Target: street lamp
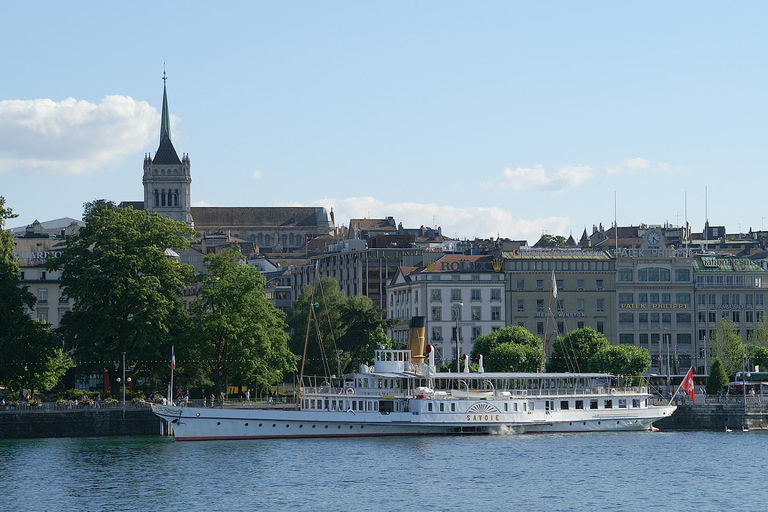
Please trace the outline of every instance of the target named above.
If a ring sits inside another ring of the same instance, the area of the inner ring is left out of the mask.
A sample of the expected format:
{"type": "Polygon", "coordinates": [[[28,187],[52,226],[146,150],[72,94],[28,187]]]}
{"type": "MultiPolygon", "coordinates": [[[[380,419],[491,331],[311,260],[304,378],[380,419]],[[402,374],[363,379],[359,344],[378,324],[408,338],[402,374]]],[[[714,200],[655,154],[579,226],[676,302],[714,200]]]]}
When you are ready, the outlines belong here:
{"type": "Polygon", "coordinates": [[[452,304],[452,308],[455,313],[455,320],[456,324],[455,331],[456,351],[457,369],[457,373],[461,373],[460,362],[460,344],[459,340],[460,336],[460,314],[461,308],[464,304],[460,302],[452,304]]]}
{"type": "Polygon", "coordinates": [[[122,380],[119,376],[117,379],[118,383],[122,383],[122,402],[123,418],[125,418],[125,411],[126,389],[126,384],[131,382],[131,378],[126,379],[126,369],[125,356],[125,352],[122,352],[122,380]]]}

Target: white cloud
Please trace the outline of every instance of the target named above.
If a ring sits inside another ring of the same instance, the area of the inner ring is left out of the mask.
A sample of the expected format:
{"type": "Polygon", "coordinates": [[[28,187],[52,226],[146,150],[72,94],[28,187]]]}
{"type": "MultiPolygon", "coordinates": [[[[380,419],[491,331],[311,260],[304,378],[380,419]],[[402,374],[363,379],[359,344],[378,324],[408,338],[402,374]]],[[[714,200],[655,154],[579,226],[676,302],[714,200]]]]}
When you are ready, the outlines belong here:
{"type": "Polygon", "coordinates": [[[682,166],[675,166],[669,163],[659,162],[654,163],[642,157],[636,157],[634,158],[625,158],[620,165],[609,166],[605,169],[608,175],[615,175],[622,174],[629,175],[649,173],[670,174],[680,172],[686,169],[682,166]]]}
{"type": "Polygon", "coordinates": [[[260,179],[264,176],[263,175],[260,171],[256,170],[255,170],[252,175],[254,179],[260,179]]]}
{"type": "Polygon", "coordinates": [[[423,226],[441,227],[444,236],[463,238],[497,238],[526,239],[531,245],[538,240],[543,232],[558,233],[566,232],[567,226],[573,222],[570,218],[557,216],[526,218],[515,217],[510,211],[497,207],[458,207],[432,203],[396,202],[387,202],[368,197],[327,198],[314,201],[311,205],[333,208],[336,224],[341,226],[348,225],[351,218],[381,218],[392,216],[405,227],[411,228],[423,226]]]}
{"type": "Polygon", "coordinates": [[[124,156],[144,149],[159,132],[159,112],[145,101],[136,101],[130,97],[114,95],[104,97],[100,104],[68,98],[59,102],[48,99],[0,101],[0,172],[33,172],[53,174],[82,174],[113,165],[124,156]]]}
{"type": "Polygon", "coordinates": [[[481,183],[482,188],[503,190],[508,189],[519,191],[535,188],[549,191],[553,193],[560,193],[567,189],[579,186],[594,177],[594,171],[592,167],[583,165],[560,166],[552,173],[548,173],[541,164],[528,168],[520,167],[513,169],[507,167],[502,172],[502,181],[493,183],[481,183]]]}

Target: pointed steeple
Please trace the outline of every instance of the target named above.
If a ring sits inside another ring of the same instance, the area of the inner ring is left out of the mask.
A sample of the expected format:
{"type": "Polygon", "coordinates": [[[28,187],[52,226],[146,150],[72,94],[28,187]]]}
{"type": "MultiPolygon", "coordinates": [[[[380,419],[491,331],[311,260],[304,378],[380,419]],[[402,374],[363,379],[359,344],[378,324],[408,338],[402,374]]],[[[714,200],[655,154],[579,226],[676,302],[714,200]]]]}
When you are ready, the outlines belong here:
{"type": "Polygon", "coordinates": [[[162,110],[161,123],[160,142],[161,144],[166,137],[170,141],[171,135],[169,113],[167,97],[166,82],[167,78],[165,70],[164,71],[163,80],[164,84],[163,89],[163,99],[162,110]]]}
{"type": "Polygon", "coordinates": [[[163,100],[161,120],[160,140],[158,149],[152,161],[155,164],[173,164],[177,165],[182,163],[171,141],[170,118],[167,99],[167,94],[166,83],[167,77],[164,69],[163,82],[164,80],[163,92],[163,100]]]}

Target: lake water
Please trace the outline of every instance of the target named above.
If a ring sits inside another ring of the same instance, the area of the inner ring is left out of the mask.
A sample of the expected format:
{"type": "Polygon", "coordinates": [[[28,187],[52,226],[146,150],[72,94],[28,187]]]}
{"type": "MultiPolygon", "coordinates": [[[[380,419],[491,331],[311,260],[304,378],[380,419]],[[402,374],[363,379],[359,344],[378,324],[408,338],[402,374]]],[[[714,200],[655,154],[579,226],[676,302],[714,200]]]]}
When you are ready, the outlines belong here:
{"type": "Polygon", "coordinates": [[[403,510],[465,511],[512,510],[580,511],[611,510],[623,511],[676,510],[685,511],[768,510],[768,492],[763,471],[768,452],[768,432],[714,432],[601,433],[556,435],[505,435],[474,437],[371,438],[252,441],[180,442],[158,437],[78,438],[0,441],[1,510],[201,510],[380,511],[403,510]]]}

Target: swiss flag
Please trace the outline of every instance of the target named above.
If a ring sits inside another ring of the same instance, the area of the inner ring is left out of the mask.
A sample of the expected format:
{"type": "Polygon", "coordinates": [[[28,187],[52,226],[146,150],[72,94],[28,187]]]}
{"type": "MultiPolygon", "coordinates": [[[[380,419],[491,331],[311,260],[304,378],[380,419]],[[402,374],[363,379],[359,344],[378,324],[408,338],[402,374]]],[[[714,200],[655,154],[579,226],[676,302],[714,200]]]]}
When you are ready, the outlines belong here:
{"type": "Polygon", "coordinates": [[[688,371],[680,386],[680,389],[687,393],[693,402],[695,402],[695,397],[693,377],[693,366],[688,371]]]}

